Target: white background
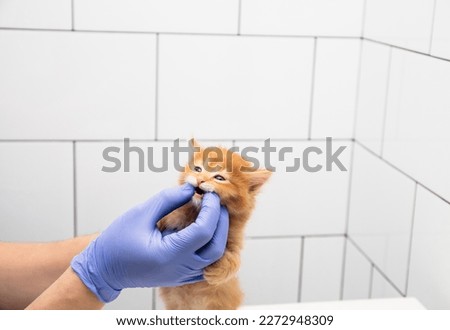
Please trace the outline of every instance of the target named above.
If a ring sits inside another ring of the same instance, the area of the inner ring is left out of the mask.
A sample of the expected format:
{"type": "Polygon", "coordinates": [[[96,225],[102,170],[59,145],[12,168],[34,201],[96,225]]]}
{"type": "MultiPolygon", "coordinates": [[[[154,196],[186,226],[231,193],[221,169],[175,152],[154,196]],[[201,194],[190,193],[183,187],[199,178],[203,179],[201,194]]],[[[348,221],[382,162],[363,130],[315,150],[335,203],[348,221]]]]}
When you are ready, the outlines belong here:
{"type": "MultiPolygon", "coordinates": [[[[101,152],[106,146],[119,145],[126,136],[139,146],[170,147],[172,139],[194,137],[226,145],[260,145],[265,138],[272,138],[278,146],[321,146],[326,136],[335,137],[335,146],[348,146],[341,158],[349,170],[313,173],[277,171],[262,193],[248,229],[241,274],[247,304],[286,303],[357,298],[415,296],[428,308],[450,309],[450,189],[450,92],[450,4],[444,0],[149,0],[0,0],[0,239],[8,241],[43,241],[64,239],[102,229],[130,207],[167,186],[176,184],[177,173],[103,173],[101,152]]],[[[162,308],[152,288],[126,291],[108,308],[127,309],[162,308]]]]}

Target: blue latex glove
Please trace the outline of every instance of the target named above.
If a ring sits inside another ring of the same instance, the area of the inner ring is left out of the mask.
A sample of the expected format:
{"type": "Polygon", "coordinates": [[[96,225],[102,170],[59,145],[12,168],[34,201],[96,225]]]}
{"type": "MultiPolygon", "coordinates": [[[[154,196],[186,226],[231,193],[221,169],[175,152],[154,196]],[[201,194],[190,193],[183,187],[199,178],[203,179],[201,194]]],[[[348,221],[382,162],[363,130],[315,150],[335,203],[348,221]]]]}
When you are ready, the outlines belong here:
{"type": "Polygon", "coordinates": [[[218,259],[223,255],[227,239],[229,220],[226,208],[220,205],[219,197],[214,193],[206,193],[203,197],[200,214],[194,223],[184,229],[177,232],[162,234],[156,225],[159,220],[166,215],[190,200],[194,193],[194,188],[188,184],[178,187],[164,190],[147,201],[131,209],[117,219],[97,238],[83,251],[72,260],[71,266],[86,286],[103,302],[109,302],[115,299],[123,288],[166,286],[176,286],[203,280],[203,269],[218,259]]]}

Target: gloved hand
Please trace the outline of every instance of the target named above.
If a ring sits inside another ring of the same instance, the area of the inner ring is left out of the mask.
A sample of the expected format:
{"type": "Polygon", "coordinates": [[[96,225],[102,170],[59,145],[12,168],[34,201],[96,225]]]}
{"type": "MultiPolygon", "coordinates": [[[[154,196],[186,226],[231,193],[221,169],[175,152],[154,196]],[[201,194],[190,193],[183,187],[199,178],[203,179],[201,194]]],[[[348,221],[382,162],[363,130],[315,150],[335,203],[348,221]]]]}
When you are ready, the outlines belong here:
{"type": "Polygon", "coordinates": [[[223,255],[227,239],[229,220],[226,208],[220,205],[219,197],[214,193],[205,193],[202,201],[200,214],[194,223],[180,231],[163,235],[155,225],[161,218],[190,200],[194,193],[194,188],[188,184],[178,187],[164,190],[147,201],[131,209],[118,218],[105,230],[83,251],[72,260],[71,267],[89,289],[103,302],[109,302],[115,299],[123,288],[141,287],[174,286],[196,282],[203,280],[203,269],[218,259],[223,255]]]}

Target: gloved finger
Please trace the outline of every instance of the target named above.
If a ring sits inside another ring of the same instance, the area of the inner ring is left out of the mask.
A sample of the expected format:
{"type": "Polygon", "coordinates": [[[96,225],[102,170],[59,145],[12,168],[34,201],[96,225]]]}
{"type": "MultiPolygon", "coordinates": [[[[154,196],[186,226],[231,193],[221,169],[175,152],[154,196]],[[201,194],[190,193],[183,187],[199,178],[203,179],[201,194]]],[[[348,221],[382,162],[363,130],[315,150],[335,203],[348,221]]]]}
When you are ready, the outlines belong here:
{"type": "Polygon", "coordinates": [[[179,186],[162,190],[158,194],[151,198],[146,202],[144,204],[150,214],[150,224],[153,228],[158,221],[166,215],[188,202],[192,197],[194,193],[194,187],[187,183],[186,184],[179,186]]]}
{"type": "Polygon", "coordinates": [[[165,237],[170,237],[173,242],[181,249],[195,252],[211,240],[216,230],[220,215],[220,210],[221,210],[219,197],[214,193],[205,193],[203,198],[200,212],[195,222],[178,232],[165,237]]]}
{"type": "Polygon", "coordinates": [[[162,237],[164,237],[171,234],[175,233],[177,231],[174,229],[166,229],[160,233],[162,234],[162,237]]]}
{"type": "Polygon", "coordinates": [[[202,281],[204,281],[204,277],[203,275],[199,275],[197,276],[193,276],[189,278],[185,279],[184,278],[181,282],[182,285],[186,284],[190,284],[202,281]]]}
{"type": "Polygon", "coordinates": [[[229,226],[229,215],[227,209],[223,206],[221,206],[220,215],[217,227],[211,240],[204,246],[200,248],[197,252],[198,255],[208,263],[205,266],[205,267],[221,258],[224,254],[227,242],[229,226]]]}

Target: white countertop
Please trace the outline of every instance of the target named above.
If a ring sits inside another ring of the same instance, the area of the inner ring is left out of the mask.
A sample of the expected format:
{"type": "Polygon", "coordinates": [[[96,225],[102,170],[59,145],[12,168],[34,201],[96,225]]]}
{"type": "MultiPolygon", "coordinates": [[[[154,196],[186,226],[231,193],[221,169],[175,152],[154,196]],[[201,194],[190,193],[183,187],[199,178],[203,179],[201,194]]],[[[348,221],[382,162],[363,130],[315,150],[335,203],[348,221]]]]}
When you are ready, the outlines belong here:
{"type": "Polygon", "coordinates": [[[322,310],[326,309],[331,310],[420,310],[427,309],[415,298],[407,297],[405,298],[370,299],[358,300],[347,300],[323,302],[299,303],[285,304],[263,305],[251,305],[243,306],[239,309],[248,310],[273,310],[271,309],[280,310],[322,310]]]}

